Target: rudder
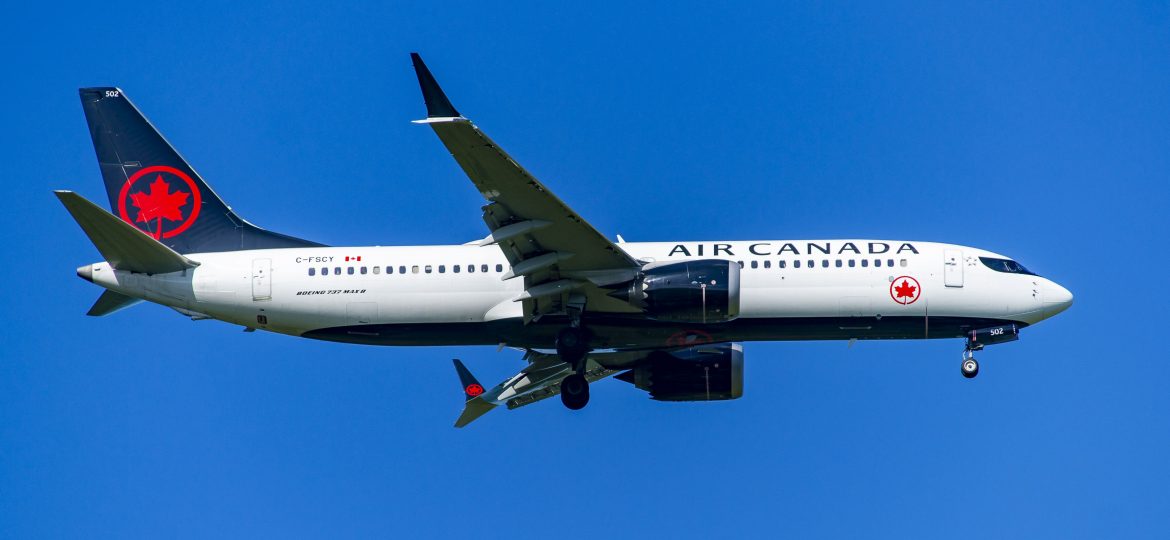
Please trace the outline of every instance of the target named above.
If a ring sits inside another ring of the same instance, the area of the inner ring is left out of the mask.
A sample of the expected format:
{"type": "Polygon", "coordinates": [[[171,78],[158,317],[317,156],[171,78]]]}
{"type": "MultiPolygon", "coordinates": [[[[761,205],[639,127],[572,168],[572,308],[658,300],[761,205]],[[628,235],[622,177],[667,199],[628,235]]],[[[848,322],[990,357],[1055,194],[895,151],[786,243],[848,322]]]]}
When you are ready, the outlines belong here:
{"type": "Polygon", "coordinates": [[[255,226],[237,216],[130,101],[120,89],[115,87],[80,88],[80,97],[109,199],[112,213],[180,253],[232,251],[254,249],[320,246],[316,243],[268,231],[255,226]]]}

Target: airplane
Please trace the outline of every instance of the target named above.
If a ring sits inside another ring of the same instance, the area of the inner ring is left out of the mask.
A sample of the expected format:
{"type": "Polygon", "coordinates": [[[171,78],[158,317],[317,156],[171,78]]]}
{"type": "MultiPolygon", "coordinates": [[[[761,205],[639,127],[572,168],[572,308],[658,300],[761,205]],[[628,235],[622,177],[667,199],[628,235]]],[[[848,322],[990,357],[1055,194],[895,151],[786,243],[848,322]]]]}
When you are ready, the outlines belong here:
{"type": "Polygon", "coordinates": [[[559,394],[567,409],[578,410],[588,404],[590,384],[612,375],[660,401],[734,400],[743,396],[744,341],[812,340],[964,339],[960,374],[973,379],[980,371],[974,353],[987,346],[1017,340],[1021,330],[1069,309],[1074,297],[1067,289],[1000,254],[968,246],[920,241],[867,239],[628,242],[604,236],[456,110],[418,54],[410,54],[428,115],[414,122],[431,128],[486,201],[481,213],[489,234],[462,245],[332,247],[256,227],[229,207],[117,87],[81,88],[80,97],[109,199],[109,212],[71,191],[54,192],[105,260],[77,268],[77,275],[105,289],[87,315],[104,316],[145,300],[166,306],[194,320],[214,319],[256,330],[327,341],[386,346],[489,345],[524,350],[525,368],[491,388],[483,387],[458,358],[453,362],[464,392],[464,408],[454,425],[461,428],[501,404],[512,410],[559,394]]]}

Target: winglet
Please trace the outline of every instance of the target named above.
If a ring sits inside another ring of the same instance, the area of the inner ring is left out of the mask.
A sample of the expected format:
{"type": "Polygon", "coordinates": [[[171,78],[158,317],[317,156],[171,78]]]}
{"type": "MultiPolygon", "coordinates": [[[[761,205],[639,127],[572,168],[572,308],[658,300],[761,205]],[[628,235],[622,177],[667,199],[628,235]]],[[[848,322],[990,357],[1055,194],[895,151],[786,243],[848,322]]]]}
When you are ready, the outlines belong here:
{"type": "Polygon", "coordinates": [[[427,109],[427,118],[457,118],[461,116],[448,99],[427,67],[422,60],[418,53],[411,53],[411,57],[427,109]]]}
{"type": "Polygon", "coordinates": [[[459,359],[452,359],[468,402],[484,393],[484,389],[466,367],[459,359]]]}
{"type": "Polygon", "coordinates": [[[460,360],[454,358],[453,362],[463,388],[466,400],[464,409],[455,424],[455,428],[461,428],[495,408],[496,404],[483,398],[484,389],[460,360]]]}

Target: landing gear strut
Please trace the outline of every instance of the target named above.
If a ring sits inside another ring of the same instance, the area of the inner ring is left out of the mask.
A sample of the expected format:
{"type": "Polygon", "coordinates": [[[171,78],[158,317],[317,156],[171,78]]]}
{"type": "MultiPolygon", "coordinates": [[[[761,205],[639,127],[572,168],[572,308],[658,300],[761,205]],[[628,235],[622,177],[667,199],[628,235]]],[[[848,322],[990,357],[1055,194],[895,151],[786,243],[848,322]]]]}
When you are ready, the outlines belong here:
{"type": "Polygon", "coordinates": [[[579,410],[586,406],[589,400],[589,384],[584,375],[586,366],[586,358],[588,351],[588,336],[585,330],[576,322],[574,325],[563,329],[558,333],[556,345],[558,354],[562,360],[571,365],[574,373],[564,378],[560,384],[560,393],[563,405],[572,410],[579,410]]]}
{"type": "Polygon", "coordinates": [[[578,363],[582,363],[588,351],[588,338],[584,330],[579,326],[571,326],[561,330],[557,336],[556,345],[558,354],[562,360],[572,365],[576,368],[578,363]]]}
{"type": "Polygon", "coordinates": [[[969,345],[963,352],[963,360],[961,364],[961,373],[966,378],[971,379],[977,376],[979,372],[979,365],[975,358],[973,353],[976,350],[982,349],[982,347],[974,348],[969,345]]]}

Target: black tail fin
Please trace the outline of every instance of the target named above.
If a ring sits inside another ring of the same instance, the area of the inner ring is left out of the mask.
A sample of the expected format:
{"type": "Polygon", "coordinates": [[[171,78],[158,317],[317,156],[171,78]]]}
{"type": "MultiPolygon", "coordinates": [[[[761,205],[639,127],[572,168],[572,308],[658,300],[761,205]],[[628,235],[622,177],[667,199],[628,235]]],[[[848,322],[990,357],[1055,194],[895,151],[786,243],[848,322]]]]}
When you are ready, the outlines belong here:
{"type": "Polygon", "coordinates": [[[80,88],[80,96],[109,198],[112,212],[179,253],[231,251],[253,249],[321,246],[316,243],[260,229],[237,216],[186,162],[117,87],[80,88]]]}

